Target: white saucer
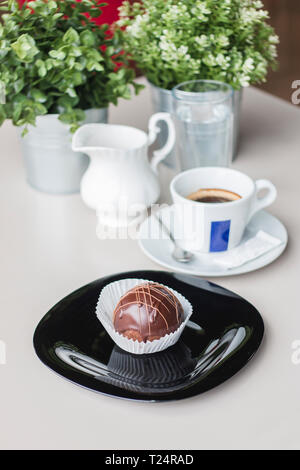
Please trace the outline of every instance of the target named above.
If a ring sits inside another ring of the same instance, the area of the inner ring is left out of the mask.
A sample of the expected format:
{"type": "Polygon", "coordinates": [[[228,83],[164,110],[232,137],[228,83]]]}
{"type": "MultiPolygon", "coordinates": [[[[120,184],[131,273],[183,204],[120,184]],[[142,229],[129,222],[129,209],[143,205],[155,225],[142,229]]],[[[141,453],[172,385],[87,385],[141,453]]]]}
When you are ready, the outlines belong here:
{"type": "MultiPolygon", "coordinates": [[[[154,239],[153,233],[159,233],[159,223],[156,218],[152,215],[145,220],[141,225],[139,232],[139,245],[143,252],[153,261],[165,267],[178,272],[194,275],[210,277],[229,276],[245,273],[259,269],[271,263],[281,255],[287,246],[288,236],[286,229],[282,223],[275,217],[265,211],[260,211],[251,220],[246,229],[242,242],[254,236],[260,229],[280,239],[283,243],[271,251],[239,267],[229,270],[222,268],[211,261],[218,255],[218,253],[200,254],[196,253],[194,259],[189,263],[185,264],[175,261],[171,255],[173,247],[172,242],[168,239],[154,239]]],[[[166,217],[168,211],[172,211],[174,207],[170,206],[159,211],[162,217],[165,215],[164,220],[170,220],[170,217],[166,217]]]]}

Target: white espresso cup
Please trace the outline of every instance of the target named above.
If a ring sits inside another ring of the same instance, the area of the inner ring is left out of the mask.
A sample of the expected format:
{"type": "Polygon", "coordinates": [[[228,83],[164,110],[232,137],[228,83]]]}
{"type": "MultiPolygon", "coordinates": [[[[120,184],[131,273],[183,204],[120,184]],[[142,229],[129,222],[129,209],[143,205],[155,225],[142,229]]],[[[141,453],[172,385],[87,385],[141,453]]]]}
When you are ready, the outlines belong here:
{"type": "Polygon", "coordinates": [[[172,181],[170,187],[172,197],[174,204],[174,235],[186,249],[207,253],[224,251],[232,249],[240,243],[247,225],[255,213],[273,203],[277,195],[276,187],[269,181],[264,179],[253,181],[250,177],[243,173],[232,169],[220,167],[203,167],[189,170],[178,174],[172,181]],[[189,199],[186,197],[202,188],[209,189],[220,189],[239,194],[240,198],[229,202],[200,202],[189,199]],[[264,189],[268,192],[260,198],[259,193],[264,189]]]}

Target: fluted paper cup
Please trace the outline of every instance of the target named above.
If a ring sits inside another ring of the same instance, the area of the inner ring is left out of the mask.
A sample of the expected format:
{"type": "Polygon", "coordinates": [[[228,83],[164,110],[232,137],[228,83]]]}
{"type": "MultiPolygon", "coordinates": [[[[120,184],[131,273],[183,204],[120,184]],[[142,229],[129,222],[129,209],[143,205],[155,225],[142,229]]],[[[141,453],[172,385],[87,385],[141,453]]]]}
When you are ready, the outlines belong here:
{"type": "Polygon", "coordinates": [[[175,344],[180,337],[193,311],[192,306],[188,300],[183,295],[171,288],[162,284],[161,285],[171,291],[178,299],[183,307],[184,315],[184,319],[178,329],[156,340],[143,342],[138,342],[137,340],[129,339],[116,331],[113,324],[113,312],[120,299],[126,292],[140,284],[155,282],[144,279],[123,279],[111,283],[104,287],[100,294],[96,308],[96,313],[97,317],[115,343],[122,349],[133,354],[152,354],[166,349],[175,344]]]}

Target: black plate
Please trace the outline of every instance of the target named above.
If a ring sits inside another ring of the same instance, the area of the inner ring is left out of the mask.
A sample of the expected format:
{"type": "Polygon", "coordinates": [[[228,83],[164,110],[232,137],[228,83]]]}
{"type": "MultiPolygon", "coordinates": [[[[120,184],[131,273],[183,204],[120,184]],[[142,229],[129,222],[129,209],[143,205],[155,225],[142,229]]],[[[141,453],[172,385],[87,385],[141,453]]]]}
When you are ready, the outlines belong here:
{"type": "Polygon", "coordinates": [[[253,306],[241,297],[217,285],[196,277],[159,271],[134,271],[102,278],[83,287],[66,297],[53,307],[40,322],[34,334],[34,345],[37,355],[43,363],[62,376],[79,385],[104,394],[129,399],[151,401],[161,401],[182,399],[202,393],[220,384],[232,376],[248,362],[257,350],[263,338],[264,326],[261,316],[253,306]],[[178,343],[172,347],[159,353],[148,355],[132,355],[118,348],[113,342],[95,315],[95,308],[100,291],[106,284],[123,278],[138,278],[152,280],[166,285],[182,293],[193,304],[193,314],[178,343]]]}

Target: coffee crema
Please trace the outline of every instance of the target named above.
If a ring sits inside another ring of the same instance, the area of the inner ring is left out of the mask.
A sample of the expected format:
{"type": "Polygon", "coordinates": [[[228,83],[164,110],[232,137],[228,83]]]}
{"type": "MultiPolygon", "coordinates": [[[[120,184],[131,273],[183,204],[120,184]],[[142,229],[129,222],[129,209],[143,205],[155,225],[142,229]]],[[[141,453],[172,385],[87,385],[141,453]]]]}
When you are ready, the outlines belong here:
{"type": "Polygon", "coordinates": [[[241,199],[241,196],[238,194],[224,189],[210,188],[201,188],[187,196],[187,199],[197,202],[206,203],[221,203],[232,202],[241,199]]]}

